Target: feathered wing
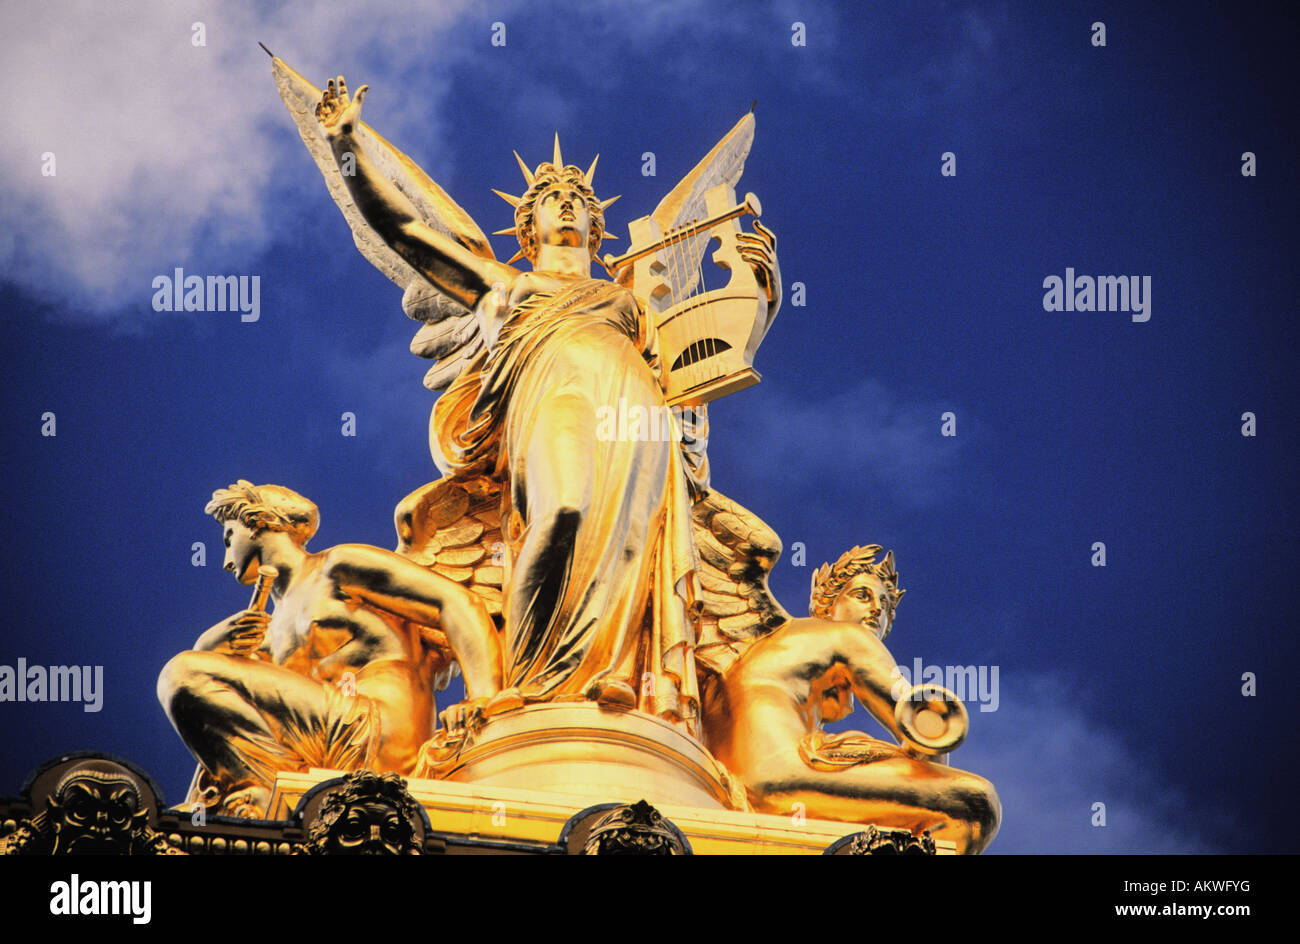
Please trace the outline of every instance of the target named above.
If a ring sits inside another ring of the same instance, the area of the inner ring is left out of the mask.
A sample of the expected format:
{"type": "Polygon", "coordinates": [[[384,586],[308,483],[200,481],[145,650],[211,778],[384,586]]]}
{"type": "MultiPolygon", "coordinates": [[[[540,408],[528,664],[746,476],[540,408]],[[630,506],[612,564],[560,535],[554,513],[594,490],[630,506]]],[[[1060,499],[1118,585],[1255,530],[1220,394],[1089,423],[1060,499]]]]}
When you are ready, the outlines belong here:
{"type": "MultiPolygon", "coordinates": [[[[487,476],[458,476],[442,478],[413,491],[398,504],[395,515],[398,538],[397,552],[419,564],[463,585],[481,598],[497,625],[501,624],[504,546],[500,518],[500,485],[487,476]]],[[[427,641],[445,646],[446,640],[433,637],[427,641]]]]}
{"type": "Polygon", "coordinates": [[[768,576],[780,556],[782,545],[776,531],[751,512],[714,490],[694,503],[692,514],[699,562],[697,603],[699,608],[696,660],[721,675],[748,647],[791,619],[768,588],[768,576]]]}
{"type": "MultiPolygon", "coordinates": [[[[425,376],[425,385],[433,390],[445,389],[482,348],[475,318],[465,306],[443,294],[391,248],[371,228],[353,202],[315,111],[323,93],[280,59],[273,56],[273,73],[277,88],[322,176],[330,193],[352,230],[355,244],[365,258],[405,291],[402,304],[407,316],[423,323],[410,347],[417,356],[439,361],[425,376]]],[[[363,122],[356,134],[372,164],[389,180],[409,203],[415,215],[434,230],[454,240],[473,253],[487,259],[495,258],[485,235],[469,215],[446,194],[421,168],[363,122]]]]}
{"type": "MultiPolygon", "coordinates": [[[[745,115],[692,170],[664,197],[651,215],[663,233],[686,224],[706,217],[705,193],[716,186],[725,183],[735,187],[739,181],[754,137],[755,122],[752,112],[745,115]]],[[[703,257],[710,237],[704,233],[687,239],[673,249],[672,256],[683,264],[670,266],[665,278],[670,288],[671,304],[681,301],[689,296],[698,278],[703,257]]]]}
{"type": "MultiPolygon", "coordinates": [[[[700,567],[697,573],[698,634],[695,648],[697,660],[718,673],[725,671],[750,646],[792,618],[768,589],[768,576],[781,555],[782,545],[777,533],[753,513],[713,489],[692,505],[694,539],[700,567]]],[[[503,553],[504,545],[500,515],[500,485],[488,476],[448,476],[414,490],[399,503],[394,516],[398,534],[398,553],[462,585],[481,598],[499,628],[502,622],[503,553]]],[[[435,629],[423,632],[431,648],[450,651],[445,636],[435,629]]]]}

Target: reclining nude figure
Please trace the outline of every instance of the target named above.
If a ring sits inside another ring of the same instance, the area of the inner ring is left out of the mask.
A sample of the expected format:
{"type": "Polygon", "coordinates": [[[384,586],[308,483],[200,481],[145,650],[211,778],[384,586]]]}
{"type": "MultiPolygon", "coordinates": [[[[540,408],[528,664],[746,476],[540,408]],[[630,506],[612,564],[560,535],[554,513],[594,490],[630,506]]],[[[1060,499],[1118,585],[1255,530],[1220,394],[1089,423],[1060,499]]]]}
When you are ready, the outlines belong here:
{"type": "Polygon", "coordinates": [[[446,686],[457,657],[464,670],[467,699],[480,704],[501,690],[499,636],[483,602],[470,590],[395,553],[367,545],[345,544],[311,554],[304,548],[320,521],[316,506],[301,495],[276,485],[255,486],[243,480],[215,493],[205,510],[224,526],[225,566],[242,585],[256,582],[261,568],[274,568],[273,614],[255,605],[216,624],[200,636],[193,648],[170,659],[158,679],[158,697],[173,725],[202,767],[188,803],[201,802],[229,815],[262,816],[277,772],[314,767],[408,773],[433,726],[434,689],[446,686]]]}
{"type": "Polygon", "coordinates": [[[933,838],[954,841],[959,854],[979,853],[993,840],[1002,809],[993,785],[983,778],[932,759],[956,747],[965,736],[968,718],[964,707],[951,692],[936,686],[913,688],[902,681],[894,660],[881,641],[890,631],[900,596],[892,552],[878,563],[874,557],[883,549],[875,545],[846,552],[833,567],[824,565],[814,577],[809,619],[790,619],[750,645],[708,688],[705,714],[709,749],[745,785],[755,811],[787,814],[801,807],[808,817],[930,832],[933,838]],[[896,745],[860,732],[828,734],[822,723],[840,720],[851,714],[854,696],[900,743],[896,745]]]}

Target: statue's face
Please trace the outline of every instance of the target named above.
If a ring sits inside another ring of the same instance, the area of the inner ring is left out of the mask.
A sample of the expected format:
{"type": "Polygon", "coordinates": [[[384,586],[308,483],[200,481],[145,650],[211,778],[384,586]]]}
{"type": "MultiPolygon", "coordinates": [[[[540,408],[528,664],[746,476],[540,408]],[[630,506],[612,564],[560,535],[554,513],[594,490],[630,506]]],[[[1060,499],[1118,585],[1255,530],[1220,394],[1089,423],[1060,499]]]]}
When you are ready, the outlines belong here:
{"type": "Polygon", "coordinates": [[[60,791],[57,798],[57,822],[58,844],[67,854],[121,854],[130,843],[132,820],[139,810],[139,796],[133,783],[126,778],[105,782],[91,777],[71,779],[60,791]]]}
{"type": "Polygon", "coordinates": [[[585,247],[589,237],[590,215],[585,198],[577,189],[569,185],[558,185],[544,192],[535,205],[534,220],[539,243],[545,245],[585,247]]]}
{"type": "Polygon", "coordinates": [[[888,591],[883,581],[872,573],[863,573],[854,576],[839,594],[830,614],[831,620],[857,622],[882,641],[890,630],[891,624],[886,605],[888,591]]]}
{"type": "Polygon", "coordinates": [[[248,584],[255,582],[260,561],[260,544],[253,531],[236,518],[224,523],[224,542],[226,549],[224,563],[224,569],[234,574],[239,583],[248,584]]]}
{"type": "Polygon", "coordinates": [[[373,855],[402,855],[412,840],[411,828],[399,810],[390,803],[375,799],[352,803],[329,831],[334,854],[373,855]]]}

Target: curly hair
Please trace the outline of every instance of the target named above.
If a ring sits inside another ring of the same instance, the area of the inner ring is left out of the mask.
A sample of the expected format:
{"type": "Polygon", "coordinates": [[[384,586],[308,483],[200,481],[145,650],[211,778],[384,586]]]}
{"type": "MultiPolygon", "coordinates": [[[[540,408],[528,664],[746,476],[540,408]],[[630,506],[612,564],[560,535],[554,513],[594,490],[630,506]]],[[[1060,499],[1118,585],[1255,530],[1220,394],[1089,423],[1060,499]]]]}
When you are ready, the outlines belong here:
{"type": "Polygon", "coordinates": [[[574,165],[559,167],[551,163],[542,163],[534,173],[532,184],[519,201],[515,211],[515,229],[523,255],[531,261],[535,261],[540,247],[535,224],[535,209],[537,201],[549,190],[557,186],[570,185],[583,196],[589,216],[588,248],[591,256],[595,257],[604,235],[604,211],[583,171],[574,165]]]}
{"type": "Polygon", "coordinates": [[[884,584],[886,591],[884,606],[892,625],[897,605],[906,591],[899,589],[897,584],[898,576],[895,568],[893,551],[888,552],[878,563],[875,558],[884,548],[879,545],[871,545],[863,547],[856,546],[847,551],[832,565],[825,563],[813,574],[809,609],[810,617],[828,618],[840,593],[853,577],[865,573],[873,574],[884,584]]]}
{"type": "Polygon", "coordinates": [[[285,487],[274,485],[255,486],[247,480],[240,480],[228,488],[215,491],[211,501],[205,506],[204,513],[212,516],[221,523],[236,519],[255,532],[266,530],[286,532],[297,542],[304,545],[315,533],[319,525],[319,512],[317,506],[303,496],[285,487]]]}

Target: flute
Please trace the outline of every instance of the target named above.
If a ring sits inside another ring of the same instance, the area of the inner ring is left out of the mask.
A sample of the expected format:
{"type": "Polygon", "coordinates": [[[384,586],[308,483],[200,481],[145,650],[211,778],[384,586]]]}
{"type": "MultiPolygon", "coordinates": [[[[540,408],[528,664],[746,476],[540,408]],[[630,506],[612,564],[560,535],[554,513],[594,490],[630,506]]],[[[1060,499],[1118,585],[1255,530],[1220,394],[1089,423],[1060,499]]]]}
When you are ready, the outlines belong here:
{"type": "Polygon", "coordinates": [[[265,611],[273,584],[279,573],[277,568],[267,565],[259,565],[258,576],[254,586],[253,594],[248,609],[260,611],[265,611]]]}
{"type": "MultiPolygon", "coordinates": [[[[258,571],[258,576],[255,583],[251,600],[248,609],[261,612],[265,612],[274,581],[279,575],[278,569],[268,565],[260,565],[258,571]]],[[[252,657],[260,642],[259,638],[259,642],[245,652],[240,648],[235,648],[235,653],[247,657],[252,657]]]]}

